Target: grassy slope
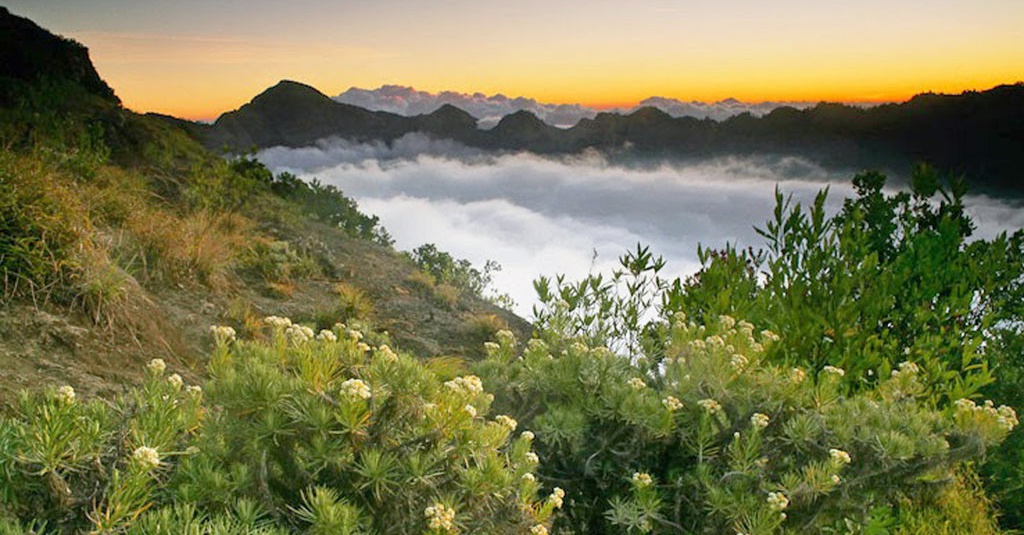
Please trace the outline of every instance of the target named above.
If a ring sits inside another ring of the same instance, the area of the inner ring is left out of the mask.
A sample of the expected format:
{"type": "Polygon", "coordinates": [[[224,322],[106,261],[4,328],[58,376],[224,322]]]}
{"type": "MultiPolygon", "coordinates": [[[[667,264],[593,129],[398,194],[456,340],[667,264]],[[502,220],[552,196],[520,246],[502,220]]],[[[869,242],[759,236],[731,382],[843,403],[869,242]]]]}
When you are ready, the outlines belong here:
{"type": "Polygon", "coordinates": [[[200,374],[211,342],[207,330],[210,324],[227,324],[244,331],[246,323],[267,315],[283,315],[321,326],[349,320],[355,310],[377,329],[388,331],[397,346],[425,355],[477,356],[484,336],[498,325],[509,324],[522,333],[530,328],[526,322],[469,295],[448,294],[425,285],[415,266],[388,246],[352,237],[312,216],[300,203],[286,201],[264,188],[249,184],[183,132],[156,118],[136,115],[108,102],[95,102],[78,113],[41,113],[25,107],[0,110],[0,189],[4,200],[0,212],[7,240],[0,264],[3,285],[0,312],[0,400],[9,401],[19,388],[68,383],[85,393],[107,393],[134,379],[146,360],[157,356],[200,374]],[[231,203],[231,188],[250,188],[239,202],[231,203]],[[348,300],[340,298],[337,285],[344,284],[348,300]],[[17,263],[19,253],[29,260],[17,263]]]}

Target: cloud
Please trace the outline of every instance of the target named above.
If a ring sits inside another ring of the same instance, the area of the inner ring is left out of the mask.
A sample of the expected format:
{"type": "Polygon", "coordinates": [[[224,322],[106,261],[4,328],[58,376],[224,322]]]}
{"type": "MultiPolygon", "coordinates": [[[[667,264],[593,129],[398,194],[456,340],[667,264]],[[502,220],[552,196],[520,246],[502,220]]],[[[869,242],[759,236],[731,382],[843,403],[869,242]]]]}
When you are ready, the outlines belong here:
{"type": "MultiPolygon", "coordinates": [[[[261,152],[258,157],[276,171],[287,171],[335,185],[357,200],[363,211],[378,215],[400,249],[409,250],[427,242],[481,267],[489,258],[504,266],[494,281],[499,291],[508,292],[519,303],[518,312],[527,317],[534,300],[532,281],[540,275],[567,274],[571,281],[585,276],[590,270],[608,272],[617,265],[617,258],[640,242],[667,259],[668,276],[685,276],[697,270],[697,244],[719,248],[729,243],[744,247],[764,244],[752,227],[762,225],[771,216],[776,185],[796,202],[809,202],[822,187],[830,187],[829,208],[837,211],[844,197],[853,195],[848,172],[828,170],[802,158],[724,158],[688,163],[651,163],[643,168],[612,165],[596,152],[558,159],[527,154],[487,154],[449,142],[439,142],[413,134],[388,145],[334,141],[303,149],[276,148],[261,152]]],[[[975,195],[968,200],[969,209],[979,226],[978,236],[991,237],[1001,229],[1024,227],[1024,211],[1005,202],[975,195]]]]}
{"type": "MultiPolygon", "coordinates": [[[[335,97],[337,101],[377,111],[384,111],[409,116],[431,113],[445,104],[451,104],[469,113],[479,120],[480,127],[486,129],[494,126],[503,116],[522,110],[530,111],[547,123],[558,127],[567,128],[574,125],[582,119],[595,117],[600,110],[576,104],[559,104],[541,103],[532,98],[520,97],[511,98],[500,94],[490,96],[480,93],[471,94],[448,91],[432,93],[398,85],[387,85],[374,89],[351,88],[335,97]]],[[[642,106],[656,107],[675,117],[685,116],[720,120],[746,112],[756,115],[763,115],[782,105],[804,108],[812,106],[811,102],[778,102],[746,103],[733,99],[710,103],[695,101],[688,102],[662,97],[649,97],[633,108],[611,110],[629,114],[642,106]]]]}

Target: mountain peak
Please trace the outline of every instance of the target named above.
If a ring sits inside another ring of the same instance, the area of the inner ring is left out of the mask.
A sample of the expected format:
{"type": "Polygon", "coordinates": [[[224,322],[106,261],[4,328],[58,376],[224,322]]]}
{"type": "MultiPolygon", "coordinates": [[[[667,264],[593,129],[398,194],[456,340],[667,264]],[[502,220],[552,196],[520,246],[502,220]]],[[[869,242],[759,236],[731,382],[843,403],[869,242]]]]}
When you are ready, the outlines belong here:
{"type": "Polygon", "coordinates": [[[23,88],[43,82],[64,82],[84,89],[87,93],[98,96],[104,100],[120,104],[113,90],[101,78],[91,62],[87,48],[76,41],[52,34],[28,19],[11,14],[7,8],[0,6],[0,103],[10,100],[23,88]]]}

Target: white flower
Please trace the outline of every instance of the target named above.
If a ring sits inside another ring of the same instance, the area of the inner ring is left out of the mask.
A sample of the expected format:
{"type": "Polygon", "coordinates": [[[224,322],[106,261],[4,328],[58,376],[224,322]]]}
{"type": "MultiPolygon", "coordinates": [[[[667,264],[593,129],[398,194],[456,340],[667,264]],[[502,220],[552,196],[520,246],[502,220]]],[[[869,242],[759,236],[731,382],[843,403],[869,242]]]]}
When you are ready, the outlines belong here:
{"type": "Polygon", "coordinates": [[[372,395],[369,385],[362,380],[353,378],[345,381],[340,385],[342,393],[347,397],[351,399],[360,399],[364,400],[369,399],[372,395]]]}
{"type": "Polygon", "coordinates": [[[837,466],[851,463],[852,460],[849,454],[845,451],[838,449],[833,448],[829,450],[829,453],[832,464],[837,465],[837,466]]]}
{"type": "Polygon", "coordinates": [[[440,530],[452,532],[455,528],[454,523],[455,513],[454,509],[440,503],[437,503],[432,506],[425,508],[424,513],[428,520],[428,525],[431,530],[440,530]]]}
{"type": "Polygon", "coordinates": [[[76,394],[73,388],[69,385],[65,385],[58,388],[56,394],[56,398],[63,404],[72,404],[75,400],[76,394]]]}
{"type": "Polygon", "coordinates": [[[675,411],[681,409],[683,406],[683,402],[676,398],[672,396],[668,396],[662,400],[662,404],[670,411],[675,411]]]}
{"type": "Polygon", "coordinates": [[[202,388],[198,385],[191,385],[186,388],[186,392],[194,398],[200,397],[202,393],[202,388]]]}
{"type": "Polygon", "coordinates": [[[158,451],[153,448],[145,446],[139,446],[134,451],[132,455],[133,461],[139,464],[147,470],[159,467],[160,463],[160,457],[158,451]]]}
{"type": "Polygon", "coordinates": [[[723,328],[727,330],[732,329],[736,325],[736,321],[733,317],[726,315],[720,315],[718,318],[720,324],[723,328]]]}
{"type": "Polygon", "coordinates": [[[150,361],[146,366],[147,370],[154,375],[162,375],[166,369],[166,365],[163,359],[155,358],[150,361]]]}
{"type": "Polygon", "coordinates": [[[539,463],[539,458],[536,453],[535,453],[531,451],[527,451],[525,455],[526,461],[532,464],[536,464],[539,463]]]}
{"type": "Polygon", "coordinates": [[[530,441],[534,440],[535,436],[535,434],[528,430],[521,433],[521,437],[529,441],[530,441]]]}
{"type": "Polygon", "coordinates": [[[475,418],[477,416],[477,412],[476,408],[472,405],[468,404],[464,406],[464,411],[469,414],[471,418],[475,418]]]}
{"type": "Polygon", "coordinates": [[[997,410],[998,417],[997,418],[997,422],[999,426],[1008,432],[1013,430],[1019,423],[1017,415],[1015,411],[1012,407],[1005,405],[1001,405],[997,410]]]}
{"type": "Polygon", "coordinates": [[[535,475],[531,473],[527,473],[522,476],[522,479],[532,482],[536,481],[535,475]]]}
{"type": "Polygon", "coordinates": [[[495,336],[499,343],[504,346],[510,346],[514,345],[515,340],[515,336],[511,331],[503,329],[498,331],[495,336]]]}
{"type": "Polygon", "coordinates": [[[183,380],[179,374],[175,373],[168,376],[167,380],[170,385],[176,390],[181,388],[183,384],[183,380]]]}
{"type": "Polygon", "coordinates": [[[831,479],[834,484],[839,484],[841,481],[841,479],[839,475],[833,475],[832,474],[831,479]]]}
{"type": "Polygon", "coordinates": [[[643,389],[647,386],[643,379],[636,377],[628,379],[627,383],[631,388],[635,390],[639,390],[643,389]]]}
{"type": "Polygon", "coordinates": [[[549,502],[552,503],[554,508],[562,508],[565,493],[560,487],[554,487],[552,494],[548,498],[549,502]]]}
{"type": "Polygon", "coordinates": [[[372,348],[367,344],[363,342],[359,342],[356,346],[359,351],[364,352],[369,352],[372,348]]]}
{"type": "Polygon", "coordinates": [[[905,361],[900,363],[897,370],[892,370],[891,377],[895,378],[899,378],[901,376],[909,376],[913,377],[919,372],[919,368],[916,364],[912,362],[905,361]]]}
{"type": "Polygon", "coordinates": [[[760,333],[763,341],[776,342],[780,340],[780,337],[776,334],[769,330],[764,330],[760,333]]]}
{"type": "Polygon", "coordinates": [[[293,325],[290,319],[286,317],[268,316],[263,319],[264,324],[268,325],[274,328],[279,328],[283,329],[293,325]]]}
{"type": "Polygon", "coordinates": [[[732,355],[730,362],[731,365],[735,370],[740,371],[744,369],[748,365],[749,361],[744,355],[737,353],[732,355]]]}
{"type": "Polygon", "coordinates": [[[358,330],[353,330],[351,329],[346,332],[347,337],[353,341],[358,342],[363,339],[363,334],[358,330]]]}
{"type": "Polygon", "coordinates": [[[822,370],[823,372],[841,377],[845,375],[845,370],[841,368],[832,366],[827,364],[822,370]]]}
{"type": "Polygon", "coordinates": [[[236,338],[236,332],[231,326],[224,326],[212,325],[209,329],[215,340],[218,345],[222,345],[234,341],[236,338]]]}
{"type": "Polygon", "coordinates": [[[377,348],[377,354],[384,360],[391,363],[396,362],[398,358],[397,354],[387,345],[382,345],[377,348]]]}
{"type": "Polygon", "coordinates": [[[549,532],[545,526],[541,524],[537,524],[532,527],[530,531],[531,535],[548,535],[549,532]]]}
{"type": "Polygon", "coordinates": [[[806,373],[800,368],[792,368],[790,371],[790,381],[796,384],[802,383],[806,377],[806,373]]]}
{"type": "Polygon", "coordinates": [[[770,492],[767,498],[767,502],[770,508],[777,511],[783,511],[788,507],[789,501],[785,494],[778,492],[770,492]]]}
{"type": "Polygon", "coordinates": [[[483,392],[483,387],[481,379],[473,374],[468,376],[457,377],[444,383],[445,387],[455,392],[475,394],[483,392]]]}
{"type": "Polygon", "coordinates": [[[485,350],[488,354],[493,354],[500,350],[500,345],[496,343],[491,341],[486,341],[488,342],[484,342],[483,346],[485,350]]]}
{"type": "Polygon", "coordinates": [[[767,415],[760,413],[754,413],[750,419],[751,425],[755,428],[762,429],[768,426],[770,419],[767,415]]]}
{"type": "Polygon", "coordinates": [[[712,399],[703,399],[696,402],[711,415],[713,415],[721,411],[722,407],[720,405],[716,400],[712,399]]]}
{"type": "Polygon", "coordinates": [[[647,473],[634,472],[631,478],[632,483],[639,488],[644,488],[651,485],[653,481],[652,477],[647,473]]]}
{"type": "Polygon", "coordinates": [[[333,342],[337,342],[337,337],[335,333],[331,330],[323,329],[317,334],[316,338],[320,341],[333,342]]]}
{"type": "Polygon", "coordinates": [[[515,430],[518,424],[516,420],[506,415],[499,415],[495,417],[495,421],[500,424],[506,427],[511,431],[515,430]]]}
{"type": "Polygon", "coordinates": [[[309,341],[314,338],[314,333],[311,328],[297,324],[292,324],[285,329],[284,334],[293,344],[297,344],[309,341]]]}

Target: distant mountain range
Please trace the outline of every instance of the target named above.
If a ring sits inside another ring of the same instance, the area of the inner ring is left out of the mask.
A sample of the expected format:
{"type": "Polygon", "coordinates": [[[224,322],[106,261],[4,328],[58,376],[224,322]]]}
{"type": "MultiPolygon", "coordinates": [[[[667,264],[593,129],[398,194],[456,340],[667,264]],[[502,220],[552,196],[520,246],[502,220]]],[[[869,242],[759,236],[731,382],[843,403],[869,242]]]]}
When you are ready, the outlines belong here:
{"type": "Polygon", "coordinates": [[[238,151],[275,146],[302,147],[332,137],[361,141],[391,141],[410,133],[418,132],[480,148],[553,154],[574,153],[591,147],[619,157],[693,158],[734,154],[774,154],[803,155],[830,166],[908,168],[913,162],[924,161],[949,172],[966,174],[974,187],[1024,193],[1024,82],[956,95],[920,94],[906,102],[865,108],[841,104],[821,103],[805,109],[782,106],[760,117],[745,112],[721,121],[672,116],[656,107],[643,107],[628,114],[602,112],[565,129],[552,126],[525,109],[505,116],[491,129],[480,129],[474,116],[448,103],[430,114],[406,116],[340,103],[305,84],[283,80],[235,111],[225,113],[211,125],[185,124],[211,148],[238,151]]]}
{"type": "MultiPolygon", "coordinates": [[[[339,102],[365,108],[372,111],[384,111],[407,116],[428,114],[446,104],[456,106],[476,118],[480,127],[486,129],[493,127],[502,117],[518,111],[529,111],[548,124],[565,128],[575,125],[583,118],[592,119],[602,110],[577,104],[551,104],[524,97],[509,97],[499,94],[489,96],[482,93],[471,94],[449,91],[433,93],[399,85],[385,85],[375,89],[351,88],[332,98],[339,102]]],[[[702,119],[706,118],[721,120],[746,112],[761,116],[783,105],[801,109],[813,106],[815,102],[773,102],[747,103],[731,98],[713,102],[687,101],[655,96],[643,100],[636,107],[608,110],[623,113],[629,113],[643,107],[656,107],[675,117],[687,116],[702,119]]]]}

